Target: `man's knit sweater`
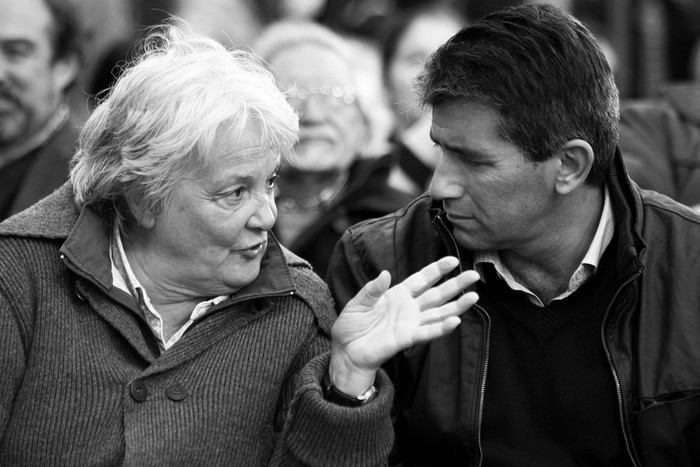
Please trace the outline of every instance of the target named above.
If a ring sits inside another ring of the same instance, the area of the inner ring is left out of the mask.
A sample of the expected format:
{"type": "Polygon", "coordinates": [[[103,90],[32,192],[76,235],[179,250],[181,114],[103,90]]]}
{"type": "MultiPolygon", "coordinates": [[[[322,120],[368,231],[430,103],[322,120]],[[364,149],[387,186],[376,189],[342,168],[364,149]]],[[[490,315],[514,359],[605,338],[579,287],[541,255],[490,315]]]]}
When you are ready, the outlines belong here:
{"type": "Polygon", "coordinates": [[[70,185],[65,185],[47,199],[0,225],[0,465],[256,465],[297,463],[315,465],[369,465],[382,463],[393,441],[389,413],[392,394],[385,376],[379,375],[380,398],[358,409],[336,406],[323,399],[319,383],[328,367],[329,331],[335,314],[328,290],[304,261],[283,250],[272,238],[257,280],[220,304],[192,326],[174,346],[162,354],[132,297],[112,286],[108,247],[109,224],[88,208],[80,214],[73,205],[70,185]]]}

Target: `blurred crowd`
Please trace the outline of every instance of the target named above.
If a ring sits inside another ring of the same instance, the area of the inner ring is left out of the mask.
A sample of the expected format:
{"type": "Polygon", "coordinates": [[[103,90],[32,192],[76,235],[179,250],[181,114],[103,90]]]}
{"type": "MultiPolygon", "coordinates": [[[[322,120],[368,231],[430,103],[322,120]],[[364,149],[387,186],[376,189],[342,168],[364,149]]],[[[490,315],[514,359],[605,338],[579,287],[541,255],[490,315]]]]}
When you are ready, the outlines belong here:
{"type": "Polygon", "coordinates": [[[700,344],[700,293],[695,282],[700,243],[700,167],[700,1],[685,0],[0,0],[0,355],[0,463],[12,465],[193,465],[204,459],[215,465],[381,465],[389,458],[406,465],[695,465],[700,461],[700,344]]]}
{"type": "MultiPolygon", "coordinates": [[[[262,56],[274,73],[301,117],[301,138],[295,166],[288,168],[279,186],[277,235],[321,271],[326,268],[327,255],[345,228],[360,220],[388,213],[427,189],[438,155],[429,137],[429,116],[414,102],[412,82],[428,55],[465,24],[490,12],[522,1],[508,0],[260,0],[71,0],[76,13],[71,27],[75,36],[63,67],[57,70],[49,55],[45,66],[58,71],[50,86],[28,79],[16,89],[51,89],[52,96],[26,97],[30,111],[40,116],[13,139],[5,128],[0,143],[1,219],[24,208],[62,183],[77,130],[132,57],[139,38],[150,27],[176,15],[225,45],[250,50],[262,56]],[[53,148],[32,151],[48,142],[47,134],[59,139],[60,156],[51,156],[53,148]],[[33,159],[19,156],[32,152],[33,159]]],[[[622,100],[620,145],[632,178],[644,188],[657,190],[693,207],[700,204],[700,4],[692,0],[560,0],[550,2],[580,18],[598,37],[616,74],[622,100]]],[[[17,19],[5,15],[4,23],[22,24],[22,15],[33,16],[42,3],[36,0],[25,4],[17,19]]],[[[13,88],[7,71],[2,79],[0,90],[11,96],[22,92],[13,88]]]]}

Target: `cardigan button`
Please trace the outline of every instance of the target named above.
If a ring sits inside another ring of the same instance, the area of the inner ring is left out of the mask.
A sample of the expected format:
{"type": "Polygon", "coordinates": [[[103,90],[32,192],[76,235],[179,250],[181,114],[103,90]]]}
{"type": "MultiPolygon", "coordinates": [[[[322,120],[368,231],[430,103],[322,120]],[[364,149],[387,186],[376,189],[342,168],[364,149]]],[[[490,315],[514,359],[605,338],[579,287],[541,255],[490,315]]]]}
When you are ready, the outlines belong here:
{"type": "Polygon", "coordinates": [[[85,302],[86,300],[86,299],[82,293],[76,287],[75,292],[75,294],[77,298],[81,301],[85,302]]]}
{"type": "Polygon", "coordinates": [[[133,399],[138,402],[144,402],[148,395],[148,390],[145,384],[141,381],[136,381],[131,384],[130,389],[130,393],[133,399]]]}
{"type": "Polygon", "coordinates": [[[188,396],[188,392],[182,385],[178,384],[174,384],[166,389],[166,396],[170,399],[177,402],[184,400],[188,396]]]}

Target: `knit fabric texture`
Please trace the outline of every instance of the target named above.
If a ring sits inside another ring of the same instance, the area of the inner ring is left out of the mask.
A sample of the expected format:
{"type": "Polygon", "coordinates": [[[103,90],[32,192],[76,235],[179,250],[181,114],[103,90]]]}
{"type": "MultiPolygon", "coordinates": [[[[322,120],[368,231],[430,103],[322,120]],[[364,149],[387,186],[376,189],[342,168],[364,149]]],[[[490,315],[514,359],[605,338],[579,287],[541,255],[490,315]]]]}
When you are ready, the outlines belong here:
{"type": "Polygon", "coordinates": [[[392,395],[390,384],[383,374],[378,375],[379,398],[362,408],[345,408],[326,402],[319,384],[328,367],[329,331],[335,315],[327,288],[305,262],[274,243],[260,273],[272,276],[231,297],[193,325],[173,347],[161,354],[153,336],[129,295],[105,286],[101,271],[107,229],[96,229],[96,215],[84,212],[76,231],[90,227],[89,235],[81,234],[74,244],[95,254],[79,253],[80,265],[58,252],[78,220],[68,185],[41,203],[0,225],[0,422],[0,465],[382,465],[393,439],[389,415],[392,395]]]}

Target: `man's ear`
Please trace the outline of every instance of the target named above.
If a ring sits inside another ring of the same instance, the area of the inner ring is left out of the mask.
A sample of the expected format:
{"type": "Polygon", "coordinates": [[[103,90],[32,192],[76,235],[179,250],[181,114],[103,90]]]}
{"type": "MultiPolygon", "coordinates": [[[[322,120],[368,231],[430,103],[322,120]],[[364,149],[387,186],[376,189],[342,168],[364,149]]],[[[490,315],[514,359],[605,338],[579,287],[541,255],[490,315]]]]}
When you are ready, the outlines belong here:
{"type": "Polygon", "coordinates": [[[579,139],[569,141],[563,145],[557,154],[559,164],[557,168],[555,183],[555,188],[559,194],[568,194],[584,184],[590,171],[594,161],[594,154],[591,145],[586,141],[579,139]]]}

